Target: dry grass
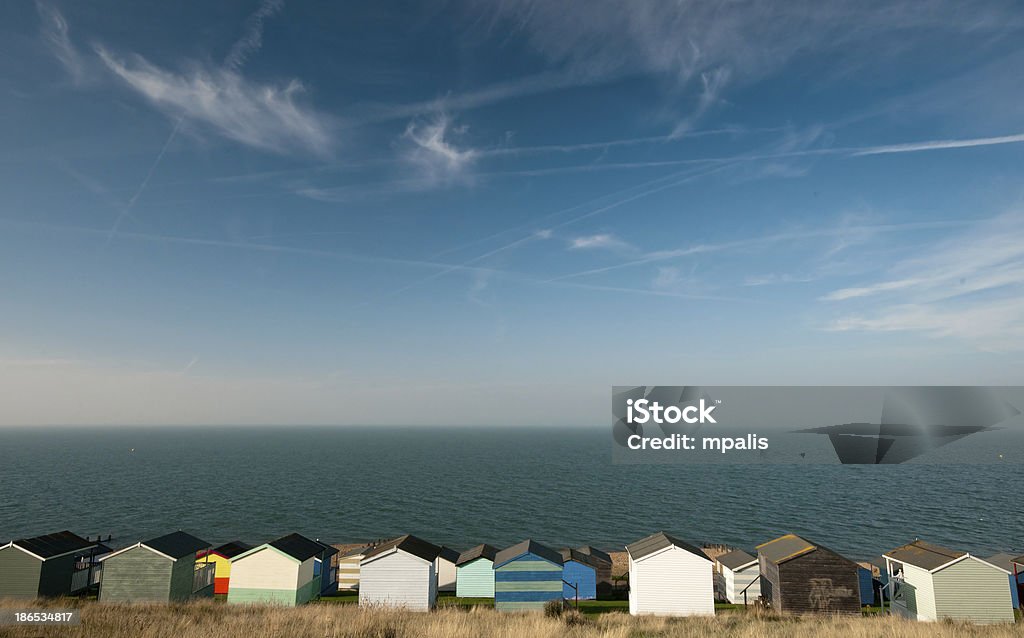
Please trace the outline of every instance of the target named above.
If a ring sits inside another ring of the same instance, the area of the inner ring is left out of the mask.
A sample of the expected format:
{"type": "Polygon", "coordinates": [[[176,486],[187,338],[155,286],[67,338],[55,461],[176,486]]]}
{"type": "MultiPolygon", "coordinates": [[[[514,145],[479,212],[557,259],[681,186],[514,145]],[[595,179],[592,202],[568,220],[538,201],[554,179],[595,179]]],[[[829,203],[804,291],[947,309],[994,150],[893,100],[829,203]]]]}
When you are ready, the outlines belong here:
{"type": "MultiPolygon", "coordinates": [[[[80,626],[0,627],[0,636],[15,638],[268,638],[454,638],[470,637],[527,638],[673,638],[719,636],[742,638],[815,638],[828,635],[844,638],[915,638],[979,636],[990,637],[1024,637],[1024,625],[984,627],[950,623],[920,624],[889,617],[808,618],[782,617],[759,614],[732,614],[709,618],[670,619],[646,617],[637,619],[621,613],[606,614],[592,619],[572,615],[551,619],[540,613],[500,614],[484,607],[469,611],[446,609],[427,614],[379,610],[362,610],[350,605],[316,604],[294,609],[240,606],[206,602],[183,605],[113,605],[56,601],[43,604],[48,607],[82,607],[82,622],[80,626]]],[[[26,604],[15,601],[0,601],[0,608],[25,608],[26,604]]]]}

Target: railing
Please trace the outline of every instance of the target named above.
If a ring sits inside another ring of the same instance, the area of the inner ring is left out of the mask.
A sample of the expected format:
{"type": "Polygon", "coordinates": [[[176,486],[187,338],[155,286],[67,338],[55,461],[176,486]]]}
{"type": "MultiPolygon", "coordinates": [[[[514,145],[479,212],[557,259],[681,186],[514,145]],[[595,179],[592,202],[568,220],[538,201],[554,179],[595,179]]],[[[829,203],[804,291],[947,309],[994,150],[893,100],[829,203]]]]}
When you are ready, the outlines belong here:
{"type": "Polygon", "coordinates": [[[195,593],[214,584],[216,564],[212,563],[197,563],[194,574],[192,592],[195,593]]]}
{"type": "Polygon", "coordinates": [[[740,592],[743,596],[744,606],[748,606],[747,591],[750,587],[759,582],[761,578],[760,573],[745,587],[740,592]]]}
{"type": "Polygon", "coordinates": [[[70,593],[75,593],[85,589],[91,584],[91,570],[87,567],[83,569],[76,570],[72,573],[70,593]]]}
{"type": "Polygon", "coordinates": [[[77,593],[99,583],[102,571],[102,564],[97,562],[90,562],[87,560],[80,560],[75,563],[75,568],[72,574],[70,593],[77,593]]]}

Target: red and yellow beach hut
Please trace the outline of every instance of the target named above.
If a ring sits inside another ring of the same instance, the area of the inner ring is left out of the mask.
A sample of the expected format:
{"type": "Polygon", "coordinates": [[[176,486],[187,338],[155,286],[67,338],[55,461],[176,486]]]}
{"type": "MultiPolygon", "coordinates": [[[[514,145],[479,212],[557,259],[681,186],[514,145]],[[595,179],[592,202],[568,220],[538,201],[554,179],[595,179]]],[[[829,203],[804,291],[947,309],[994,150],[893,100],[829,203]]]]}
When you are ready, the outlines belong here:
{"type": "Polygon", "coordinates": [[[229,590],[230,569],[231,569],[230,559],[253,548],[253,547],[240,541],[233,541],[210,550],[204,550],[197,553],[196,563],[208,562],[215,564],[214,594],[227,594],[229,590]]]}

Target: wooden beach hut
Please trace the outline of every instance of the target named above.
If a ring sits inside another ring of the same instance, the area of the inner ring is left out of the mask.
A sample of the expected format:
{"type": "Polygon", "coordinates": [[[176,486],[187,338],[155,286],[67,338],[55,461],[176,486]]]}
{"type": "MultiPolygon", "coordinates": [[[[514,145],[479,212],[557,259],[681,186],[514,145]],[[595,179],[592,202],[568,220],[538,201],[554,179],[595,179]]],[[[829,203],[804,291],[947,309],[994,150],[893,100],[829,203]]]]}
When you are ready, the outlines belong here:
{"type": "Polygon", "coordinates": [[[597,574],[600,563],[596,557],[571,548],[566,548],[560,551],[563,561],[563,597],[568,600],[592,600],[597,598],[597,574]]]}
{"type": "Polygon", "coordinates": [[[718,586],[720,598],[732,604],[747,604],[755,602],[760,596],[759,563],[757,558],[740,549],[736,549],[716,557],[718,586]]]}
{"type": "Polygon", "coordinates": [[[714,615],[714,593],[713,562],[701,549],[663,532],[659,532],[627,546],[629,582],[629,610],[632,615],[658,615],[673,616],[714,615]]]}
{"type": "Polygon", "coordinates": [[[129,546],[100,558],[103,567],[98,599],[103,602],[178,602],[200,597],[213,597],[216,564],[206,561],[196,562],[197,553],[210,547],[210,543],[182,531],[178,531],[129,546]]]}
{"type": "Polygon", "coordinates": [[[757,546],[759,562],[761,595],[763,599],[777,611],[799,613],[861,614],[859,575],[860,565],[821,545],[812,543],[794,534],[788,534],[757,546]]]}
{"type": "Polygon", "coordinates": [[[319,579],[320,585],[319,595],[331,595],[337,593],[338,589],[338,572],[334,557],[338,554],[338,550],[332,546],[321,542],[318,539],[316,542],[323,546],[324,550],[323,554],[319,557],[314,558],[314,577],[319,579]]]}
{"type": "Polygon", "coordinates": [[[1015,609],[1020,607],[1021,592],[1024,592],[1024,569],[1020,566],[1015,565],[1014,559],[1024,561],[1024,557],[1016,557],[1012,554],[1008,553],[999,553],[984,559],[988,562],[1009,572],[1008,579],[1012,604],[1015,609]]]}
{"type": "Polygon", "coordinates": [[[224,595],[228,594],[231,564],[230,560],[236,556],[252,548],[252,546],[240,541],[233,541],[208,550],[202,550],[197,553],[197,563],[211,563],[215,565],[214,594],[224,595]]]}
{"type": "Polygon", "coordinates": [[[361,561],[370,547],[366,546],[351,549],[343,553],[338,557],[337,566],[338,592],[353,592],[358,590],[359,586],[360,564],[361,561]]]}
{"type": "Polygon", "coordinates": [[[364,608],[377,606],[402,608],[412,611],[428,611],[436,605],[437,587],[436,560],[442,548],[409,534],[371,548],[364,556],[360,564],[359,605],[364,608]]]}
{"type": "Polygon", "coordinates": [[[598,562],[597,573],[597,595],[599,598],[607,596],[611,594],[614,586],[612,579],[612,573],[613,561],[611,556],[606,552],[588,545],[577,548],[577,550],[594,558],[598,562]]]}
{"type": "Polygon", "coordinates": [[[456,596],[470,598],[495,598],[493,563],[498,550],[488,544],[481,544],[462,553],[456,562],[457,577],[456,596]]]}
{"type": "Polygon", "coordinates": [[[296,533],[293,533],[253,548],[231,558],[231,579],[227,600],[231,604],[274,604],[286,606],[297,606],[319,598],[321,590],[321,577],[315,571],[316,561],[323,561],[328,549],[325,545],[296,533]]]}
{"type": "Polygon", "coordinates": [[[455,592],[457,584],[457,569],[456,564],[461,553],[447,547],[441,545],[439,554],[436,560],[435,568],[438,582],[437,587],[438,592],[455,592]]]}
{"type": "Polygon", "coordinates": [[[978,624],[1014,623],[1014,614],[1007,579],[1010,572],[962,551],[948,549],[919,539],[883,554],[890,579],[891,597],[891,609],[905,617],[922,621],[963,620],[978,624]]]}
{"type": "Polygon", "coordinates": [[[563,591],[562,574],[563,567],[561,554],[539,543],[528,539],[498,552],[495,556],[494,564],[495,592],[495,608],[502,611],[542,609],[549,600],[561,600],[563,591]]]}
{"type": "Polygon", "coordinates": [[[0,547],[0,598],[18,598],[57,597],[81,592],[93,583],[94,557],[109,550],[105,546],[78,536],[67,530],[37,537],[14,540],[0,547]]]}

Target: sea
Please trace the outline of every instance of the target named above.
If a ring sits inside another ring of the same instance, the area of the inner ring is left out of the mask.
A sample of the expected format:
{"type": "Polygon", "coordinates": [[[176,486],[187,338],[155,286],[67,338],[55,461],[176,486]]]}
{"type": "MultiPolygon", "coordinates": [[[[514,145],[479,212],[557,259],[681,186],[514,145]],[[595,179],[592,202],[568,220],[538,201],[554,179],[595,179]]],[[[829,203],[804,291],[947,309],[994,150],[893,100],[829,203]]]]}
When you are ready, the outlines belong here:
{"type": "Polygon", "coordinates": [[[84,535],[110,537],[115,548],[180,529],[215,544],[235,540],[260,543],[294,531],[330,543],[364,542],[408,533],[460,550],[485,542],[501,547],[528,538],[556,547],[588,544],[611,550],[662,529],[692,542],[724,544],[748,549],[789,531],[861,560],[918,538],[985,556],[1002,551],[1024,551],[1024,486],[1020,464],[956,464],[848,465],[813,463],[731,464],[613,464],[609,428],[239,427],[0,428],[0,542],[66,529],[84,535]]]}

